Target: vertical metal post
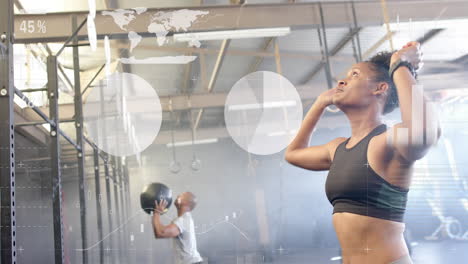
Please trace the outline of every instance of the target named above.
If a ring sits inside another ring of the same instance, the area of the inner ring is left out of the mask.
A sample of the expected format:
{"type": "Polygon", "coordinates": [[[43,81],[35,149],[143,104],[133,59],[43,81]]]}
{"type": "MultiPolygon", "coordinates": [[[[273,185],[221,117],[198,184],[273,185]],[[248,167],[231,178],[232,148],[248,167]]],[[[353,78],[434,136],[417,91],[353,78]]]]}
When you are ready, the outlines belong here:
{"type": "Polygon", "coordinates": [[[0,263],[16,263],[16,232],[15,179],[15,165],[14,160],[15,156],[14,147],[14,78],[13,71],[14,67],[13,60],[14,24],[13,0],[2,0],[0,3],[0,92],[0,179],[1,193],[0,197],[1,208],[0,212],[1,238],[0,242],[1,252],[0,263]]]}
{"type": "Polygon", "coordinates": [[[117,177],[120,184],[119,187],[119,200],[121,208],[121,221],[124,221],[125,217],[125,206],[123,197],[124,193],[125,183],[123,180],[122,162],[122,158],[121,157],[117,157],[119,158],[116,158],[117,166],[117,177]]]}
{"type": "MultiPolygon", "coordinates": [[[[94,151],[93,155],[94,159],[95,182],[96,199],[97,221],[98,241],[102,241],[103,237],[103,233],[102,214],[101,201],[102,196],[100,182],[100,166],[98,149],[94,147],[94,151]]],[[[104,263],[103,253],[104,247],[103,243],[99,243],[99,263],[102,264],[104,263]]]]}
{"type": "Polygon", "coordinates": [[[131,208],[131,202],[130,189],[129,172],[128,167],[127,160],[125,160],[125,164],[123,166],[123,170],[124,180],[126,183],[126,196],[127,204],[126,202],[127,208],[127,212],[130,216],[131,208]]]}
{"type": "MultiPolygon", "coordinates": [[[[357,52],[357,61],[360,62],[362,61],[362,52],[361,50],[359,33],[358,31],[353,38],[353,46],[355,42],[356,47],[355,48],[357,52]]],[[[354,1],[351,2],[351,7],[352,11],[354,28],[357,29],[358,27],[358,25],[354,1]]]]}
{"type": "MultiPolygon", "coordinates": [[[[105,175],[105,183],[106,193],[107,209],[109,210],[108,215],[108,223],[109,227],[108,231],[109,233],[113,231],[112,211],[111,194],[110,180],[109,167],[108,163],[109,161],[108,156],[107,158],[104,165],[105,175]]],[[[112,237],[110,237],[109,239],[111,246],[112,244],[112,237]]],[[[112,258],[111,256],[110,261],[110,263],[113,263],[112,258]]]]}
{"type": "Polygon", "coordinates": [[[120,183],[119,181],[118,183],[116,159],[115,157],[112,157],[112,174],[114,181],[114,194],[115,210],[115,214],[117,218],[116,223],[117,226],[119,226],[120,222],[120,216],[119,197],[119,192],[118,190],[120,183]]]}
{"type": "Polygon", "coordinates": [[[323,4],[319,3],[319,7],[320,19],[321,26],[318,30],[320,47],[321,47],[322,59],[325,63],[324,67],[327,81],[328,88],[331,89],[333,85],[332,80],[331,72],[331,68],[329,58],[329,53],[326,34],[326,29],[322,5],[323,4]]]}
{"type": "MultiPolygon", "coordinates": [[[[123,179],[125,183],[125,188],[124,192],[125,198],[126,219],[127,219],[132,215],[131,208],[130,203],[131,205],[130,192],[130,188],[128,176],[128,161],[126,158],[125,161],[122,167],[123,179]]],[[[127,243],[127,248],[131,248],[131,242],[132,244],[130,236],[132,233],[132,229],[131,229],[126,228],[127,231],[125,240],[130,242],[127,243]]],[[[131,262],[132,258],[130,254],[126,255],[129,257],[128,261],[131,262]]]]}
{"type": "MultiPolygon", "coordinates": [[[[120,185],[120,195],[121,217],[121,223],[124,224],[128,216],[127,215],[125,199],[124,200],[125,192],[125,188],[126,184],[123,178],[123,172],[122,159],[120,156],[117,160],[118,168],[118,173],[120,185]]],[[[129,247],[126,242],[127,240],[128,242],[128,236],[127,227],[123,226],[122,225],[123,232],[121,237],[122,241],[122,246],[124,246],[119,249],[121,250],[128,249],[129,247]]],[[[128,263],[128,254],[124,254],[125,258],[128,263]]]]}
{"type": "MultiPolygon", "coordinates": [[[[109,164],[110,160],[109,155],[106,155],[106,158],[104,166],[105,174],[105,179],[106,197],[108,213],[108,224],[109,228],[108,231],[109,233],[113,231],[113,216],[111,194],[111,188],[110,177],[109,164]]],[[[104,91],[101,81],[99,87],[100,105],[100,115],[103,121],[102,123],[102,128],[98,127],[100,134],[99,138],[105,148],[107,140],[107,132],[105,122],[106,118],[104,91]]],[[[113,240],[112,235],[109,239],[109,243],[112,248],[112,242],[113,240]]],[[[114,263],[112,254],[110,254],[110,263],[114,263]]]]}
{"type": "Polygon", "coordinates": [[[63,226],[62,195],[60,155],[61,149],[59,138],[59,121],[58,98],[59,94],[58,89],[57,56],[49,56],[47,59],[48,94],[49,104],[49,117],[54,123],[50,129],[50,160],[52,183],[53,222],[54,230],[54,240],[55,260],[55,264],[60,264],[64,263],[63,234],[63,226]]]}
{"type": "MultiPolygon", "coordinates": [[[[73,39],[73,55],[74,77],[74,94],[75,92],[74,101],[75,118],[76,136],[76,142],[79,147],[77,161],[78,169],[79,189],[80,211],[81,232],[82,244],[82,249],[87,249],[87,234],[86,211],[87,211],[85,191],[86,191],[86,187],[84,165],[84,155],[83,132],[82,97],[80,81],[80,69],[79,60],[78,39],[76,35],[73,39]]],[[[83,264],[88,264],[88,250],[82,250],[82,260],[83,264]]],[[[74,32],[78,29],[77,17],[73,15],[72,20],[72,32],[74,32]]]]}
{"type": "MultiPolygon", "coordinates": [[[[121,223],[120,213],[119,198],[119,192],[118,190],[120,182],[117,182],[117,177],[116,158],[112,156],[112,173],[114,181],[114,195],[115,207],[115,211],[114,215],[116,216],[116,226],[119,227],[121,223]]],[[[121,246],[121,236],[120,232],[121,231],[117,232],[118,240],[117,238],[118,243],[117,244],[120,250],[121,246]]],[[[121,260],[121,252],[119,249],[119,257],[121,260]]]]}
{"type": "MultiPolygon", "coordinates": [[[[352,48],[353,52],[353,56],[355,60],[356,63],[359,63],[360,62],[359,55],[357,50],[355,37],[353,36],[351,39],[352,48]]],[[[349,29],[349,33],[350,32],[353,30],[351,26],[349,29]]]]}
{"type": "Polygon", "coordinates": [[[123,169],[122,159],[123,158],[119,157],[118,162],[119,179],[120,185],[120,204],[122,207],[122,221],[126,221],[124,220],[127,219],[127,212],[125,208],[126,207],[126,203],[124,198],[125,196],[125,191],[127,184],[124,178],[123,169]]]}

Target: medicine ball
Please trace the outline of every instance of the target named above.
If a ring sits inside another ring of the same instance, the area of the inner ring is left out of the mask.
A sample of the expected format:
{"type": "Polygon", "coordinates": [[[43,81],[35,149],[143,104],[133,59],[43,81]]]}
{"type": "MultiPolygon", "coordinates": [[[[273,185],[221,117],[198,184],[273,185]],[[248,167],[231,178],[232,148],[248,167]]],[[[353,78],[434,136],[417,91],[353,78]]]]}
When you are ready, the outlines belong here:
{"type": "Polygon", "coordinates": [[[163,199],[167,201],[167,207],[164,213],[167,212],[172,203],[172,191],[165,185],[161,183],[151,183],[144,188],[140,196],[140,200],[141,206],[144,211],[149,214],[154,211],[155,205],[155,201],[159,202],[163,199]]]}

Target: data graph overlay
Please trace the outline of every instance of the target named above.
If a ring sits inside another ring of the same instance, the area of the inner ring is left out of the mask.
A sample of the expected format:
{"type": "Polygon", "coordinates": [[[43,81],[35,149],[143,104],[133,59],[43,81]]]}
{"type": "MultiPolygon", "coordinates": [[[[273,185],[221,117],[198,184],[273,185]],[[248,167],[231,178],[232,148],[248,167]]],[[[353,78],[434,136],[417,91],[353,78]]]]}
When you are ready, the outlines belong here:
{"type": "Polygon", "coordinates": [[[151,145],[159,132],[162,120],[162,111],[160,101],[156,92],[152,86],[142,78],[134,74],[117,72],[109,75],[105,81],[100,83],[99,87],[95,87],[87,98],[83,108],[85,125],[87,133],[100,149],[110,154],[118,156],[128,156],[138,154],[151,145]]]}
{"type": "Polygon", "coordinates": [[[303,113],[301,100],[295,87],[284,77],[273,72],[263,71],[259,71],[247,75],[235,83],[227,97],[224,114],[227,129],[232,138],[241,148],[250,153],[260,155],[268,155],[280,152],[291,142],[298,130],[302,121],[303,113]]]}

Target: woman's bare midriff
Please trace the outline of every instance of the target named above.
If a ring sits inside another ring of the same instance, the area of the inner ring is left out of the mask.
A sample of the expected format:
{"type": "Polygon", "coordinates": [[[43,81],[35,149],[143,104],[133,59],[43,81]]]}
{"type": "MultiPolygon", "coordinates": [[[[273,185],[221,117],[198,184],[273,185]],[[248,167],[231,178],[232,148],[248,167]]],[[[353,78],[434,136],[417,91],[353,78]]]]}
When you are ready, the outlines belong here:
{"type": "Polygon", "coordinates": [[[404,241],[403,234],[405,227],[404,223],[397,222],[349,213],[335,213],[333,216],[333,222],[336,233],[341,246],[343,259],[343,264],[388,264],[408,254],[408,250],[404,241]]]}

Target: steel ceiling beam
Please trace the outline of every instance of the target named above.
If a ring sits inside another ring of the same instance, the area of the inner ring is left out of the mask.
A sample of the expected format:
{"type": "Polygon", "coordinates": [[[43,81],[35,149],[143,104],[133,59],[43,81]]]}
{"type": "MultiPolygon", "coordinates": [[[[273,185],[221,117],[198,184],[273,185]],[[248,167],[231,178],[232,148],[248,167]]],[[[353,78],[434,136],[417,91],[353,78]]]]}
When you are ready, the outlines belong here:
{"type": "MultiPolygon", "coordinates": [[[[243,29],[258,28],[284,27],[315,28],[321,25],[318,15],[319,3],[286,3],[284,4],[234,5],[218,6],[165,8],[151,8],[146,12],[137,16],[128,26],[135,32],[145,37],[156,35],[149,33],[147,21],[151,21],[151,17],[157,12],[169,12],[183,9],[208,11],[208,14],[188,28],[188,32],[243,29]]],[[[41,14],[15,14],[15,27],[16,43],[31,43],[65,41],[71,34],[71,17],[75,15],[81,22],[88,14],[87,10],[79,12],[72,12],[41,14]],[[28,23],[33,20],[34,28],[25,30],[24,23],[28,23]],[[46,27],[38,27],[38,23],[46,27]]],[[[468,1],[432,1],[393,1],[387,3],[388,13],[392,23],[398,16],[400,21],[422,21],[433,20],[440,16],[440,10],[445,10],[443,19],[450,19],[465,18],[468,13],[468,1]]],[[[325,23],[327,28],[338,27],[348,27],[350,22],[348,12],[350,2],[322,2],[323,9],[326,19],[325,23]]],[[[355,3],[356,15],[359,19],[359,27],[374,26],[379,26],[383,24],[380,1],[360,1],[355,3]]],[[[95,21],[98,38],[102,39],[106,34],[115,37],[127,38],[128,33],[115,24],[112,17],[97,12],[95,21]]],[[[85,27],[78,34],[79,39],[87,39],[87,31],[85,27]]],[[[168,36],[176,33],[173,29],[169,29],[168,36]]]]}

